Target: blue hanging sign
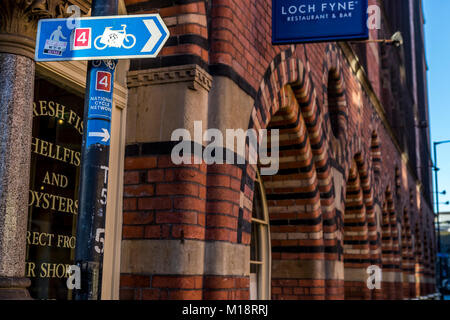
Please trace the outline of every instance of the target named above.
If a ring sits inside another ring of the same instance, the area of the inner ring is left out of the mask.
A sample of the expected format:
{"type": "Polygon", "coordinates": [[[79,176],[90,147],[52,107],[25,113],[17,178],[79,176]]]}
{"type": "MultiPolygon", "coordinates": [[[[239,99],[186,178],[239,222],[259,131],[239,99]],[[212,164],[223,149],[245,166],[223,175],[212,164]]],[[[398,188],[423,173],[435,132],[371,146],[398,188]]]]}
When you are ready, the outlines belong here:
{"type": "Polygon", "coordinates": [[[272,40],[273,44],[287,44],[330,41],[357,40],[369,39],[369,31],[367,26],[368,12],[368,0],[277,0],[273,0],[272,7],[272,40]]]}

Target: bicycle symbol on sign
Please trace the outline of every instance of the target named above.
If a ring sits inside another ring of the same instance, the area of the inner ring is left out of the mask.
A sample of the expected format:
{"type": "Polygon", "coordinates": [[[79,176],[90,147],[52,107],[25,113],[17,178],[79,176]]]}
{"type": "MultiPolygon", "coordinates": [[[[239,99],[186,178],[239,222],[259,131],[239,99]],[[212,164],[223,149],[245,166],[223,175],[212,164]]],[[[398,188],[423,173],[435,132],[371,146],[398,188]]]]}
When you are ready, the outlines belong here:
{"type": "Polygon", "coordinates": [[[127,25],[122,24],[123,30],[112,30],[111,31],[112,27],[106,27],[102,35],[98,36],[94,41],[94,45],[98,50],[102,50],[108,47],[113,47],[118,48],[122,47],[126,49],[131,49],[136,43],[136,38],[134,35],[126,33],[126,29],[127,25]]]}

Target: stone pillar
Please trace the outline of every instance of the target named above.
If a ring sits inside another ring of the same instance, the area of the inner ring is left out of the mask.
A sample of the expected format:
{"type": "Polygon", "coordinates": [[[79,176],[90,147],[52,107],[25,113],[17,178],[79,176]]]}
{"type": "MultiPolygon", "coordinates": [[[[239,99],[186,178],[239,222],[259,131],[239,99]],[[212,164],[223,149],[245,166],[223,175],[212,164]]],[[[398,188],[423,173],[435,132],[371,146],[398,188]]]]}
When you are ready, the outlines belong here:
{"type": "Polygon", "coordinates": [[[30,296],[26,288],[30,285],[30,280],[25,278],[26,234],[27,229],[29,174],[31,151],[32,119],[32,109],[35,65],[33,59],[37,21],[42,18],[54,17],[56,12],[62,9],[61,4],[56,4],[45,1],[4,0],[0,1],[0,299],[29,299],[30,296]]]}
{"type": "Polygon", "coordinates": [[[34,77],[34,62],[28,57],[0,52],[0,299],[13,299],[30,297],[25,287],[29,285],[30,281],[23,278],[25,274],[25,259],[28,206],[28,198],[32,119],[32,108],[34,77]]]}

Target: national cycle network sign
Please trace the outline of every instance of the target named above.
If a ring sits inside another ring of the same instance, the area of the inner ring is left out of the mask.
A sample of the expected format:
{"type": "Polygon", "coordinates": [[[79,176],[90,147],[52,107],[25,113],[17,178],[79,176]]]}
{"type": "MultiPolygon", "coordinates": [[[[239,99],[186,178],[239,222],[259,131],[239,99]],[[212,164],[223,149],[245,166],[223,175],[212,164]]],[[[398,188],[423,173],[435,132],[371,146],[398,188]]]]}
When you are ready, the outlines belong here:
{"type": "Polygon", "coordinates": [[[272,7],[272,38],[273,44],[286,44],[329,41],[358,40],[369,39],[369,32],[367,24],[368,14],[368,0],[278,0],[273,0],[272,7]]]}
{"type": "Polygon", "coordinates": [[[157,56],[170,35],[169,31],[161,18],[158,14],[150,14],[146,15],[88,17],[73,19],[44,19],[39,21],[36,42],[35,61],[95,60],[110,59],[153,58],[157,56]]]}

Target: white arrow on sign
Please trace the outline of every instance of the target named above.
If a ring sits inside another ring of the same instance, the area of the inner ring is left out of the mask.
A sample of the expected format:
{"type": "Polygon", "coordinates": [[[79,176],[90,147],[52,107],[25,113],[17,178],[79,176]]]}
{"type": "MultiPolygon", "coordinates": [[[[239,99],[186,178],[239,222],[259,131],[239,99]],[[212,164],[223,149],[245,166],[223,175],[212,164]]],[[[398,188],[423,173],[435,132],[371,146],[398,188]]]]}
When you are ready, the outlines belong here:
{"type": "Polygon", "coordinates": [[[89,132],[89,137],[99,137],[104,138],[100,141],[104,142],[106,142],[110,139],[110,135],[107,129],[103,128],[102,127],[103,132],[89,132]]]}
{"type": "Polygon", "coordinates": [[[150,39],[148,41],[141,51],[142,52],[148,52],[152,51],[155,46],[162,36],[162,34],[158,27],[153,19],[148,19],[150,20],[143,20],[144,23],[149,31],[151,35],[150,39]]]}

